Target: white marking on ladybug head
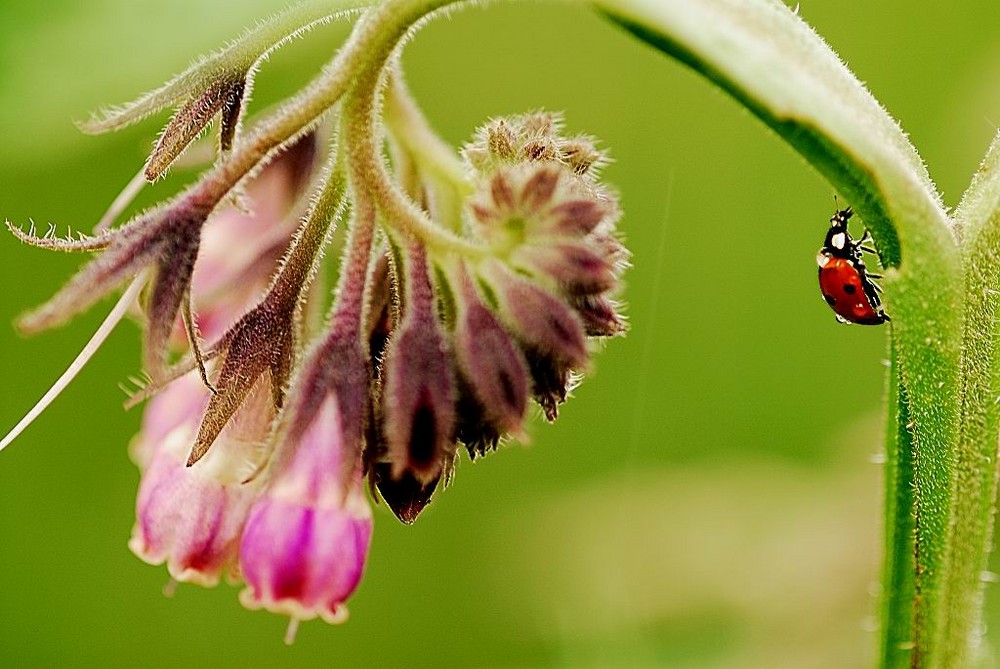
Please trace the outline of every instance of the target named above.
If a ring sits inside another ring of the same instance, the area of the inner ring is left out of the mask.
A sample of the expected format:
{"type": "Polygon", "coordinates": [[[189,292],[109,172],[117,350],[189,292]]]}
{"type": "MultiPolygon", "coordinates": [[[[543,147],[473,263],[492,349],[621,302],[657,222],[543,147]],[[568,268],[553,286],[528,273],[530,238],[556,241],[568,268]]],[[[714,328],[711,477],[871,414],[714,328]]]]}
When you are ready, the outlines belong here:
{"type": "Polygon", "coordinates": [[[830,242],[833,247],[837,249],[842,249],[845,247],[846,239],[846,234],[843,232],[839,232],[831,237],[830,242]]]}
{"type": "Polygon", "coordinates": [[[827,255],[821,252],[816,256],[817,263],[820,268],[824,267],[830,262],[831,258],[827,255]]]}

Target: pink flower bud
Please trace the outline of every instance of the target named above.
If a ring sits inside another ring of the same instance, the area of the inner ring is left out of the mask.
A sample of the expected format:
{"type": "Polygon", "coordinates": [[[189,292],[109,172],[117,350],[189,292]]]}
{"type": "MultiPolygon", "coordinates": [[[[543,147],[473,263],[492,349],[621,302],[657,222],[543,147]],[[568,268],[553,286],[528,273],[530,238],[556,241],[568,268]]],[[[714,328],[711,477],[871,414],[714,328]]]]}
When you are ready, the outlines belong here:
{"type": "MultiPolygon", "coordinates": [[[[200,412],[191,412],[158,443],[143,448],[148,465],[141,479],[136,508],[137,517],[129,547],[138,557],[151,564],[166,563],[170,574],[175,580],[209,586],[217,584],[223,574],[233,577],[242,527],[258,489],[256,485],[244,483],[259,461],[270,418],[266,394],[258,392],[254,396],[264,395],[263,402],[252,398],[245,409],[220,437],[210,454],[194,466],[186,467],[187,454],[196,435],[200,412]]],[[[205,404],[208,392],[196,374],[190,374],[165,390],[159,405],[151,405],[150,411],[174,403],[181,407],[181,393],[190,394],[190,406],[205,404]]],[[[152,418],[148,424],[159,429],[162,425],[152,418]]],[[[139,436],[139,444],[147,440],[147,434],[139,436]]]]}
{"type": "Polygon", "coordinates": [[[345,487],[342,473],[345,454],[344,428],[335,396],[331,394],[326,399],[282,470],[276,473],[271,485],[253,505],[244,531],[240,548],[240,565],[247,587],[241,594],[241,602],[250,609],[262,608],[303,620],[321,617],[329,623],[343,622],[347,613],[343,604],[358,586],[365,564],[372,531],[372,512],[363,491],[361,475],[359,469],[345,487]]]}

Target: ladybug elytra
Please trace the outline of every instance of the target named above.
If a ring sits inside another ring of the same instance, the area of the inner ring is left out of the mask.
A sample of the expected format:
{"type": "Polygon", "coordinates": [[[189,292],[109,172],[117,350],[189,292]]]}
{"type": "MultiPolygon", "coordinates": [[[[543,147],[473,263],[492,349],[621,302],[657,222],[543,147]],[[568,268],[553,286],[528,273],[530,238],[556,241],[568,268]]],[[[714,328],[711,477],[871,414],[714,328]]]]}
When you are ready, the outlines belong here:
{"type": "Polygon", "coordinates": [[[817,256],[819,285],[824,298],[840,322],[849,324],[878,325],[890,320],[889,315],[885,314],[878,294],[880,290],[873,280],[882,277],[868,273],[862,257],[862,252],[875,253],[873,249],[863,246],[870,239],[867,229],[862,239],[854,240],[848,232],[847,225],[854,212],[849,207],[835,212],[823,246],[817,256]]]}

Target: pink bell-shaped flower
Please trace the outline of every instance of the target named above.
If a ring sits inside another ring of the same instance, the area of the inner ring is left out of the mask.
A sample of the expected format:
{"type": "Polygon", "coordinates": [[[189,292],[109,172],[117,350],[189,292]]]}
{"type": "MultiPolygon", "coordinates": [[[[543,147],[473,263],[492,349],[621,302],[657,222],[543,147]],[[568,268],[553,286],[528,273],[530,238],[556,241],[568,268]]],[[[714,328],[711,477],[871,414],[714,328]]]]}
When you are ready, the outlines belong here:
{"type": "Polygon", "coordinates": [[[345,447],[344,430],[336,396],[330,393],[269,486],[253,506],[244,530],[240,551],[240,567],[247,587],[241,594],[241,602],[250,609],[262,608],[291,616],[294,622],[320,617],[330,623],[342,622],[348,614],[343,602],[357,589],[366,562],[372,530],[372,512],[363,490],[360,467],[345,460],[353,451],[345,447]]]}
{"type": "MultiPolygon", "coordinates": [[[[215,586],[222,576],[234,576],[240,535],[251,505],[259,491],[259,485],[243,483],[253,471],[268,429],[268,401],[248,400],[248,404],[218,440],[209,454],[193,466],[185,466],[188,454],[197,432],[201,412],[186,412],[184,420],[164,435],[157,444],[147,443],[144,434],[140,435],[135,449],[140,466],[146,463],[138,493],[136,519],[129,547],[141,559],[151,564],[165,564],[174,580],[208,586],[215,586]]],[[[163,428],[159,423],[170,418],[168,411],[193,404],[203,406],[209,393],[196,374],[189,374],[167,388],[147,412],[146,429],[163,428]]]]}

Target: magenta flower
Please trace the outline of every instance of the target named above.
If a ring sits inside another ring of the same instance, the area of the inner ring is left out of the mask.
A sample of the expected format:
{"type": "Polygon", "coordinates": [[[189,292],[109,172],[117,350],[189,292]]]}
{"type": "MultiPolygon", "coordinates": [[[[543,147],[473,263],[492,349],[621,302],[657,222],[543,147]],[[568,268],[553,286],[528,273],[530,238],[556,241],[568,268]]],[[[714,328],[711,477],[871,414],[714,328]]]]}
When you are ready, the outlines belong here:
{"type": "Polygon", "coordinates": [[[359,584],[367,557],[372,530],[372,512],[364,493],[360,470],[353,471],[344,486],[345,452],[340,412],[335,397],[331,394],[324,402],[287,464],[252,508],[243,535],[240,551],[240,564],[247,587],[241,594],[241,602],[249,608],[260,608],[289,615],[298,621],[320,617],[330,623],[342,622],[348,614],[344,604],[359,584]]]}

